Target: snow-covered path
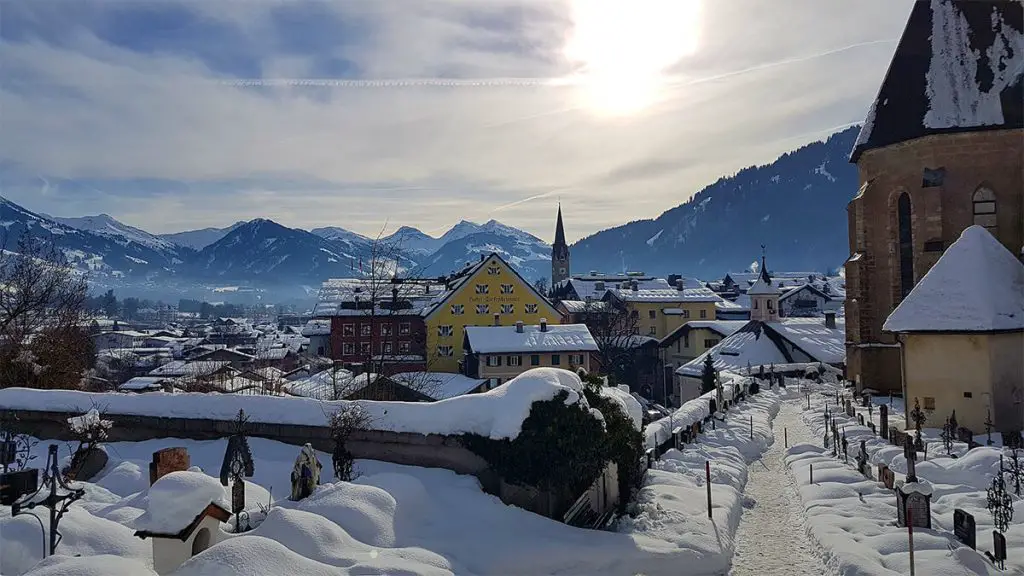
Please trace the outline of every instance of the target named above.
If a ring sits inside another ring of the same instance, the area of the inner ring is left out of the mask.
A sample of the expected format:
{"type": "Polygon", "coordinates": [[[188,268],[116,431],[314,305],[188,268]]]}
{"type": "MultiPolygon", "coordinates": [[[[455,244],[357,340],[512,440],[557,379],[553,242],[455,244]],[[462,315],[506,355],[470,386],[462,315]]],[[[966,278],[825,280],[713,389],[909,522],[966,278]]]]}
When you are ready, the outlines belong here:
{"type": "Polygon", "coordinates": [[[818,546],[808,537],[804,526],[803,506],[784,460],[785,454],[784,429],[788,430],[789,444],[816,441],[808,428],[801,420],[801,403],[798,397],[783,401],[778,415],[774,421],[775,442],[766,452],[761,460],[751,464],[745,494],[752,501],[747,504],[737,532],[735,553],[730,576],[761,576],[767,574],[785,574],[789,576],[821,576],[829,573],[824,566],[818,546]]]}

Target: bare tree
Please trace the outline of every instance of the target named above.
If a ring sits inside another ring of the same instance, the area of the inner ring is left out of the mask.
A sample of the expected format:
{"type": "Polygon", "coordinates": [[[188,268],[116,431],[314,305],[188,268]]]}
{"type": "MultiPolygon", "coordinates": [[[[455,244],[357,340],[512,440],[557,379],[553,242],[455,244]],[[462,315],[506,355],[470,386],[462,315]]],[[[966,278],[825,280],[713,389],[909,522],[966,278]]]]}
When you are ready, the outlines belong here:
{"type": "Polygon", "coordinates": [[[0,243],[0,387],[21,386],[40,388],[79,388],[85,370],[91,365],[93,347],[86,330],[82,329],[87,291],[86,279],[70,267],[63,255],[54,246],[27,234],[21,235],[15,252],[6,250],[6,240],[0,243]]]}
{"type": "Polygon", "coordinates": [[[621,302],[614,301],[587,300],[579,316],[582,322],[587,325],[598,346],[597,358],[605,374],[614,375],[620,381],[629,381],[628,376],[635,362],[637,354],[636,348],[639,341],[639,315],[621,302]]]}
{"type": "Polygon", "coordinates": [[[348,450],[346,445],[352,434],[359,430],[364,430],[368,428],[371,422],[371,418],[367,412],[357,404],[346,404],[330,416],[330,435],[334,445],[332,453],[332,462],[336,481],[352,481],[354,477],[353,467],[355,456],[348,450]]]}

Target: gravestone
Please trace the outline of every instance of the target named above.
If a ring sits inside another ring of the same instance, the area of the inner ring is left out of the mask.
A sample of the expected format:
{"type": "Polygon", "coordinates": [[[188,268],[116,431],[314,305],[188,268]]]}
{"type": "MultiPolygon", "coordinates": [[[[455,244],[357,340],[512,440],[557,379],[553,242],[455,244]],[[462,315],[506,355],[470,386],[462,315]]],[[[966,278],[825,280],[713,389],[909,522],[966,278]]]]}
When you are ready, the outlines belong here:
{"type": "Polygon", "coordinates": [[[855,410],[853,404],[852,399],[846,397],[845,404],[845,411],[847,416],[851,418],[855,416],[855,410]]]}
{"type": "Polygon", "coordinates": [[[865,421],[864,416],[863,414],[857,414],[859,425],[863,426],[865,425],[865,421]]]}
{"type": "Polygon", "coordinates": [[[993,556],[995,563],[997,563],[1001,569],[1004,567],[1004,563],[1007,557],[1005,536],[1001,533],[994,530],[993,533],[993,556]]]}
{"type": "Polygon", "coordinates": [[[959,541],[975,550],[976,548],[976,524],[973,515],[961,509],[954,509],[954,534],[959,541]]]}
{"type": "Polygon", "coordinates": [[[153,453],[151,462],[149,466],[150,476],[150,485],[154,484],[158,479],[171,472],[180,471],[186,471],[191,467],[190,458],[187,449],[183,447],[172,447],[160,450],[153,453]]]}
{"type": "Polygon", "coordinates": [[[907,510],[911,513],[911,525],[917,528],[931,529],[930,503],[931,495],[922,493],[912,489],[918,483],[906,483],[897,490],[898,526],[907,527],[907,510]]]}
{"type": "Polygon", "coordinates": [[[888,414],[888,406],[884,405],[879,405],[879,411],[880,421],[879,428],[882,432],[881,437],[886,440],[889,439],[888,414]]]}
{"type": "Polygon", "coordinates": [[[108,457],[105,451],[94,447],[88,449],[81,453],[76,452],[72,459],[72,462],[67,472],[67,479],[77,481],[90,481],[106,467],[108,461],[108,457]]]}
{"type": "Polygon", "coordinates": [[[9,506],[13,504],[16,500],[24,495],[35,492],[38,488],[38,481],[39,469],[33,468],[29,468],[24,470],[7,472],[0,475],[0,505],[9,506]]]}
{"type": "Polygon", "coordinates": [[[320,471],[322,467],[311,444],[307,443],[303,447],[295,462],[291,476],[292,489],[290,499],[294,501],[302,500],[311,494],[319,483],[320,471]]]}
{"type": "Polygon", "coordinates": [[[866,394],[862,394],[862,407],[867,408],[869,407],[870,401],[870,395],[865,393],[866,394]]]}
{"type": "Polygon", "coordinates": [[[878,471],[879,481],[888,489],[893,490],[895,483],[895,474],[887,465],[879,464],[878,467],[878,471]]]}
{"type": "Polygon", "coordinates": [[[866,452],[866,440],[860,440],[860,450],[856,458],[858,471],[863,475],[869,478],[871,477],[870,471],[870,467],[868,463],[868,456],[866,452]]]}
{"type": "Polygon", "coordinates": [[[869,421],[868,426],[872,432],[873,435],[877,435],[877,430],[876,426],[874,422],[870,422],[869,421]]]}
{"type": "Polygon", "coordinates": [[[848,462],[848,441],[844,430],[842,437],[842,450],[844,462],[848,462]]]}

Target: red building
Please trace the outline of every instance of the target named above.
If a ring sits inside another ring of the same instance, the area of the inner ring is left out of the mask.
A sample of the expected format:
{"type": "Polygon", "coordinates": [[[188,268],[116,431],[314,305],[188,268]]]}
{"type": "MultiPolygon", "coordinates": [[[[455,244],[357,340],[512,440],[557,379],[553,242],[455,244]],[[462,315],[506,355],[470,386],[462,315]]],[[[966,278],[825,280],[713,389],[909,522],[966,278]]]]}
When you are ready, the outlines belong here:
{"type": "Polygon", "coordinates": [[[348,310],[341,308],[338,315],[331,317],[331,358],[358,372],[370,370],[388,375],[403,372],[426,370],[425,348],[426,337],[424,320],[418,311],[385,311],[380,315],[369,310],[348,310]]]}

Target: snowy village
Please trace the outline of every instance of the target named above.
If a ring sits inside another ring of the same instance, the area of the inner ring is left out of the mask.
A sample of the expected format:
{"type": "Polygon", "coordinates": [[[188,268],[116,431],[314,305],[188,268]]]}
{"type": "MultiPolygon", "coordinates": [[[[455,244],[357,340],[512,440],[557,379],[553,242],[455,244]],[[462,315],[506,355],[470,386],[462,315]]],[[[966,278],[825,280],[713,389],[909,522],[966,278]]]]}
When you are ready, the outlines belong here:
{"type": "MultiPolygon", "coordinates": [[[[0,202],[0,443],[0,576],[427,575],[920,576],[1024,574],[1024,3],[1017,0],[907,0],[873,100],[836,157],[811,172],[834,185],[840,163],[855,176],[841,192],[841,255],[828,270],[798,268],[789,255],[802,240],[759,239],[744,260],[721,257],[724,274],[688,270],[671,259],[634,269],[627,254],[567,241],[593,210],[585,201],[544,197],[550,246],[493,220],[482,226],[462,221],[483,239],[454,257],[408,232],[373,238],[320,234],[311,251],[331,255],[308,289],[309,304],[273,305],[267,290],[224,285],[174,304],[131,296],[127,274],[109,272],[115,250],[143,243],[156,253],[177,241],[107,220],[97,227],[0,202]],[[503,246],[502,237],[537,253],[536,260],[503,246]]],[[[209,246],[270,252],[306,238],[257,218],[202,246],[175,245],[177,265],[232,269],[209,246]]],[[[146,289],[180,280],[146,269],[146,289]]],[[[660,230],[638,242],[654,251],[663,235],[660,230]]],[[[146,266],[140,251],[124,260],[146,266]]]]}

